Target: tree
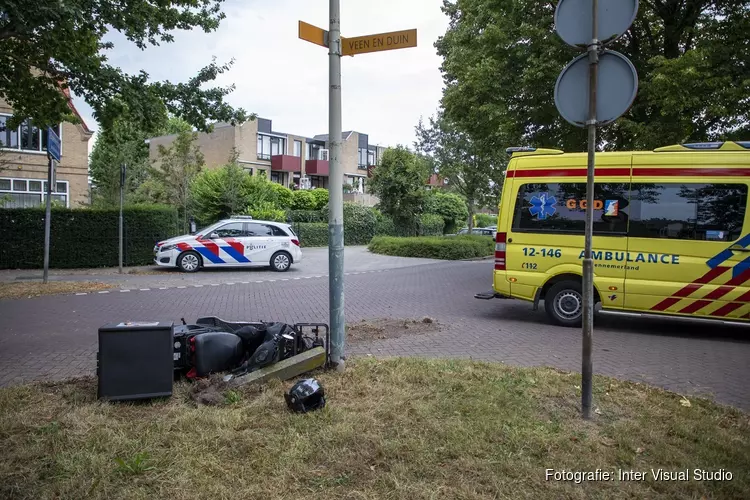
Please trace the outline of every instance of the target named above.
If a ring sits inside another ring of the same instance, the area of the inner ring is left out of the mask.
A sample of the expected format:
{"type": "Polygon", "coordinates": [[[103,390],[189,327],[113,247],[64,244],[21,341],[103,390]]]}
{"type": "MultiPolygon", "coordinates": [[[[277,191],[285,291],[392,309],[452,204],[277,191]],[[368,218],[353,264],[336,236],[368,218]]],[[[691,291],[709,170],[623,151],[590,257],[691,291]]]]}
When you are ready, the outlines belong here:
{"type": "Polygon", "coordinates": [[[420,155],[426,156],[434,171],[444,178],[448,179],[449,183],[456,192],[465,198],[468,210],[466,220],[470,231],[474,226],[474,215],[478,206],[484,206],[495,201],[503,180],[503,174],[505,163],[503,156],[491,148],[484,148],[468,134],[462,131],[441,114],[435,118],[430,118],[430,125],[425,127],[421,120],[416,129],[417,140],[415,144],[420,155]]]}
{"type": "MultiPolygon", "coordinates": [[[[750,22],[750,0],[648,0],[640,2],[639,16],[629,31],[610,47],[628,56],[637,69],[640,81],[639,93],[631,110],[615,123],[600,130],[600,143],[607,149],[646,149],[688,141],[728,140],[746,137],[750,132],[750,22]]],[[[450,19],[449,29],[435,44],[444,61],[441,67],[445,84],[442,106],[449,119],[484,147],[502,150],[509,146],[530,144],[573,151],[586,150],[586,132],[563,121],[557,112],[553,97],[555,82],[561,70],[578,53],[562,42],[554,31],[553,20],[556,2],[529,2],[521,0],[444,0],[443,9],[450,19]]]]}
{"type": "Polygon", "coordinates": [[[167,147],[160,145],[158,149],[159,158],[157,166],[149,169],[154,180],[163,187],[162,199],[153,200],[151,201],[166,203],[177,207],[183,221],[184,231],[188,232],[188,217],[190,213],[192,199],[190,187],[194,179],[200,172],[204,164],[204,156],[196,143],[197,133],[190,131],[182,131],[177,136],[173,143],[167,147]]]}
{"type": "Polygon", "coordinates": [[[452,233],[456,231],[458,225],[463,223],[468,220],[468,212],[466,200],[456,193],[444,192],[437,190],[433,190],[428,193],[425,200],[424,213],[439,215],[442,219],[444,224],[444,229],[446,233],[452,233]]]}
{"type": "Polygon", "coordinates": [[[369,184],[370,189],[379,199],[378,208],[384,213],[391,216],[396,224],[416,230],[418,217],[423,211],[423,204],[426,193],[425,186],[430,173],[428,163],[402,146],[395,147],[387,149],[383,154],[381,164],[373,170],[373,174],[369,184]]]}
{"type": "Polygon", "coordinates": [[[249,173],[241,168],[237,162],[237,154],[233,152],[229,163],[217,169],[205,170],[199,173],[191,184],[191,192],[193,200],[194,212],[199,222],[207,225],[223,218],[244,212],[250,203],[251,177],[249,173]]]}
{"type": "Polygon", "coordinates": [[[166,113],[153,117],[150,128],[146,129],[139,128],[139,124],[131,120],[129,114],[125,113],[108,127],[101,129],[91,153],[89,164],[89,169],[93,184],[92,195],[93,204],[99,206],[115,206],[119,204],[120,168],[122,164],[126,165],[126,176],[125,197],[126,203],[148,202],[151,196],[143,196],[143,192],[136,194],[139,186],[148,180],[150,175],[149,149],[145,141],[148,137],[166,134],[176,134],[182,131],[192,131],[192,127],[184,121],[175,117],[168,117],[166,113]]]}
{"type": "Polygon", "coordinates": [[[115,45],[102,39],[112,30],[120,32],[140,49],[174,41],[173,31],[198,27],[207,32],[215,31],[225,16],[220,9],[221,0],[174,0],[163,2],[140,0],[125,2],[106,0],[38,0],[31,5],[26,2],[2,2],[0,21],[0,95],[14,110],[12,127],[28,117],[40,125],[79,121],[69,106],[67,92],[71,91],[82,98],[93,108],[95,117],[102,127],[110,128],[126,108],[134,122],[146,128],[153,117],[165,110],[184,119],[200,130],[208,130],[210,121],[242,122],[249,118],[243,109],[234,110],[224,100],[235,86],[207,88],[203,86],[229,69],[233,62],[221,65],[214,60],[186,83],[152,82],[144,71],[131,76],[108,63],[107,54],[115,45]]]}

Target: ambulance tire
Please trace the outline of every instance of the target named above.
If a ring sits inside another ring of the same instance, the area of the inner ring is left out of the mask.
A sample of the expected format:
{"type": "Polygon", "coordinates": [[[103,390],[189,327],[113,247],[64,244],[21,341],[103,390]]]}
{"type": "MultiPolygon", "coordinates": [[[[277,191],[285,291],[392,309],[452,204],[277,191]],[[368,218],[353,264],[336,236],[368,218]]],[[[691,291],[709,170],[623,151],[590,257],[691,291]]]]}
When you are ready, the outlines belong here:
{"type": "Polygon", "coordinates": [[[553,322],[558,325],[568,327],[580,327],[582,323],[583,304],[582,287],[581,282],[569,280],[556,283],[547,291],[544,297],[544,302],[546,313],[553,322]]]}
{"type": "Polygon", "coordinates": [[[180,254],[177,260],[177,266],[182,272],[193,273],[198,271],[201,267],[201,258],[198,253],[192,251],[188,251],[180,254]]]}
{"type": "Polygon", "coordinates": [[[282,251],[278,251],[271,256],[270,262],[270,266],[273,271],[280,272],[284,272],[288,271],[291,266],[292,262],[292,257],[288,252],[282,251]]]}

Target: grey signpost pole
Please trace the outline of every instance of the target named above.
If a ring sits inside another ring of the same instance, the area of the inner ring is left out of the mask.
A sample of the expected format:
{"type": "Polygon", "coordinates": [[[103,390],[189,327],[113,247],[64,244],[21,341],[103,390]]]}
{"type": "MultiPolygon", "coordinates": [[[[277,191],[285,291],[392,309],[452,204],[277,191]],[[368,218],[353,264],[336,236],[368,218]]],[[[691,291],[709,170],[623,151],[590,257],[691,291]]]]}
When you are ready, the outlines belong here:
{"type": "Polygon", "coordinates": [[[124,223],[123,218],[124,192],[124,188],[126,177],[126,165],[122,163],[121,167],[120,184],[120,199],[119,222],[119,273],[122,274],[123,272],[123,227],[124,223]]]}
{"type": "MultiPolygon", "coordinates": [[[[636,96],[638,87],[637,71],[625,56],[614,51],[603,49],[606,45],[621,37],[631,26],[638,13],[638,0],[560,0],[555,9],[555,30],[567,44],[580,49],[586,48],[587,53],[576,58],[562,70],[555,87],[555,103],[563,118],[571,124],[588,129],[588,151],[583,270],[582,353],[582,415],[585,420],[591,418],[593,365],[592,356],[594,305],[593,225],[595,205],[595,166],[597,127],[611,123],[628,111],[636,96]],[[606,35],[602,41],[599,37],[600,32],[606,35]],[[591,21],[586,17],[591,13],[591,21]]],[[[619,201],[612,199],[615,215],[619,209],[619,201]]],[[[613,301],[618,294],[612,294],[613,301]]]]}
{"type": "Polygon", "coordinates": [[[48,148],[48,175],[46,195],[45,222],[45,234],[43,264],[43,283],[48,283],[49,259],[51,225],[51,199],[53,179],[54,160],[48,148]]]}
{"type": "Polygon", "coordinates": [[[341,64],[342,50],[340,24],[340,0],[330,0],[329,15],[329,32],[328,36],[329,48],[329,187],[329,310],[331,333],[331,361],[338,371],[344,371],[345,336],[344,291],[344,239],[343,216],[343,173],[341,161],[342,137],[341,94],[341,64]]]}
{"type": "Polygon", "coordinates": [[[592,405],[592,385],[593,367],[592,354],[593,332],[594,303],[593,286],[593,263],[592,254],[595,166],[597,116],[596,106],[598,78],[599,43],[598,38],[598,0],[592,0],[592,39],[587,47],[589,58],[589,108],[587,125],[588,129],[588,154],[586,199],[588,204],[585,213],[585,242],[583,266],[583,284],[582,353],[582,415],[584,419],[589,419],[592,405]]]}

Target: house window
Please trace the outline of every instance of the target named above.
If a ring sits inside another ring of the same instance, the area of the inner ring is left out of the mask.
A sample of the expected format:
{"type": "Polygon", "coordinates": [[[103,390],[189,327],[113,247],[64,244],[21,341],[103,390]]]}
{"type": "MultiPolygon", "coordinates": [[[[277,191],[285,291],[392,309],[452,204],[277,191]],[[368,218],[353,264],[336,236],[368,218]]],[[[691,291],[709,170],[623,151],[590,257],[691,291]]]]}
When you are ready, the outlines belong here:
{"type": "Polygon", "coordinates": [[[296,157],[300,157],[301,155],[301,151],[302,145],[301,141],[294,140],[294,156],[296,157]]]}
{"type": "MultiPolygon", "coordinates": [[[[46,126],[41,129],[35,125],[28,119],[22,122],[20,126],[11,129],[7,125],[11,117],[10,115],[0,115],[0,148],[34,152],[46,152],[47,134],[46,126]]],[[[58,124],[57,126],[52,127],[56,134],[60,137],[60,128],[58,124]]]]}
{"type": "Polygon", "coordinates": [[[319,157],[319,152],[322,148],[323,149],[321,145],[311,143],[307,143],[307,157],[308,159],[317,160],[319,157]]]}
{"type": "Polygon", "coordinates": [[[364,170],[368,169],[367,168],[368,154],[368,150],[366,149],[359,148],[358,151],[358,168],[364,170]]]}
{"type": "MultiPolygon", "coordinates": [[[[47,183],[46,181],[37,180],[6,178],[0,178],[0,207],[5,208],[22,208],[37,207],[41,205],[45,202],[47,183]]],[[[52,200],[62,204],[67,208],[69,205],[69,185],[67,181],[58,181],[56,184],[56,193],[52,193],[52,200]]]]}
{"type": "Polygon", "coordinates": [[[368,154],[368,158],[367,165],[369,166],[376,165],[376,152],[369,149],[368,154]]]}
{"type": "Polygon", "coordinates": [[[262,134],[258,134],[257,147],[257,156],[259,160],[270,160],[272,156],[284,154],[286,150],[286,139],[279,137],[262,134]]]}

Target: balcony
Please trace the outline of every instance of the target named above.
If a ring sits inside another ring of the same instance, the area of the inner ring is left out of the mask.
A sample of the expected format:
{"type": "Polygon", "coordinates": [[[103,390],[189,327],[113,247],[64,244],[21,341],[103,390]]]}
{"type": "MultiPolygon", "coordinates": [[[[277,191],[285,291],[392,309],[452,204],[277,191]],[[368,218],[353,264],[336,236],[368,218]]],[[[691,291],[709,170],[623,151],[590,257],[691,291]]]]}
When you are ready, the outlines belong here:
{"type": "Polygon", "coordinates": [[[271,157],[271,167],[272,171],[299,172],[301,171],[301,158],[296,156],[288,155],[275,155],[271,157]]]}
{"type": "Polygon", "coordinates": [[[305,163],[305,171],[306,175],[327,176],[329,175],[329,162],[326,160],[307,160],[305,163]]]}

